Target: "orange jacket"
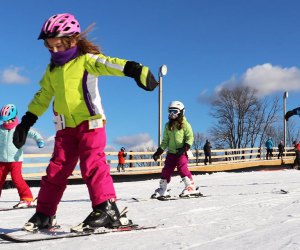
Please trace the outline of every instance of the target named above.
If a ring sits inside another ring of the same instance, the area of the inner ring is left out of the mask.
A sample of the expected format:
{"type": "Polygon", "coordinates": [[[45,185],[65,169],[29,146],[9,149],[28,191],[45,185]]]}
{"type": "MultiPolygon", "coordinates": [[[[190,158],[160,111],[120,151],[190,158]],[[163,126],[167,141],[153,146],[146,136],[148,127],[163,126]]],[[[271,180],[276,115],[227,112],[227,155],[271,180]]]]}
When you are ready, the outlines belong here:
{"type": "Polygon", "coordinates": [[[127,154],[125,152],[121,150],[121,151],[118,152],[118,156],[119,164],[125,164],[125,159],[127,154]]]}

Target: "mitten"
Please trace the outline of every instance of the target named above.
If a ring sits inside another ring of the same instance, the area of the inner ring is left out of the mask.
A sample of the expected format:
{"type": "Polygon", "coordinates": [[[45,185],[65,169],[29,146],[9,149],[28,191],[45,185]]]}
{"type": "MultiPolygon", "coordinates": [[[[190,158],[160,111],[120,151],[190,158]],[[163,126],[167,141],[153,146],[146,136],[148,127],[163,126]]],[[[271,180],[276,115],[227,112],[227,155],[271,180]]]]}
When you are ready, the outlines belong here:
{"type": "Polygon", "coordinates": [[[154,153],[152,157],[154,160],[155,161],[157,161],[161,155],[164,151],[160,146],[155,153],[154,153]]]}
{"type": "Polygon", "coordinates": [[[184,154],[184,153],[190,149],[190,145],[186,143],[185,143],[183,147],[178,149],[177,150],[176,156],[179,157],[184,154]]]}
{"type": "Polygon", "coordinates": [[[15,131],[14,130],[13,141],[14,145],[19,149],[20,148],[25,144],[28,133],[29,130],[31,126],[33,126],[36,121],[37,121],[38,117],[30,112],[26,112],[26,113],[22,118],[22,119],[21,123],[17,125],[15,131]]]}

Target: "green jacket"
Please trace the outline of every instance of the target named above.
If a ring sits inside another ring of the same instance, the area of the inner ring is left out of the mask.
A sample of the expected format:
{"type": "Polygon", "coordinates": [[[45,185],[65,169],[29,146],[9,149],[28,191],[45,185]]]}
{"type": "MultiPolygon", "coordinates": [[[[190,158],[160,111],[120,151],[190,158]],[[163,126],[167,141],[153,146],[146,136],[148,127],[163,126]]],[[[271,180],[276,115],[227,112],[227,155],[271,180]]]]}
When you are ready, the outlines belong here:
{"type": "Polygon", "coordinates": [[[183,128],[180,130],[177,129],[177,122],[175,123],[173,131],[170,131],[168,126],[169,122],[165,124],[162,143],[161,143],[160,147],[165,150],[167,147],[168,149],[168,153],[176,154],[176,153],[178,149],[183,147],[185,143],[189,144],[191,147],[194,141],[193,131],[191,126],[188,122],[184,116],[183,121],[183,128]]]}
{"type": "Polygon", "coordinates": [[[148,67],[143,66],[137,63],[117,58],[111,58],[102,54],[84,54],[68,62],[62,66],[57,66],[51,72],[49,65],[40,83],[40,89],[35,95],[28,107],[28,111],[40,117],[47,109],[54,97],[54,111],[56,115],[64,115],[66,127],[75,127],[84,121],[88,120],[101,118],[105,120],[105,115],[102,107],[100,94],[98,88],[98,76],[128,76],[133,78],[137,81],[138,86],[146,90],[153,90],[158,84],[155,80],[148,67]]]}

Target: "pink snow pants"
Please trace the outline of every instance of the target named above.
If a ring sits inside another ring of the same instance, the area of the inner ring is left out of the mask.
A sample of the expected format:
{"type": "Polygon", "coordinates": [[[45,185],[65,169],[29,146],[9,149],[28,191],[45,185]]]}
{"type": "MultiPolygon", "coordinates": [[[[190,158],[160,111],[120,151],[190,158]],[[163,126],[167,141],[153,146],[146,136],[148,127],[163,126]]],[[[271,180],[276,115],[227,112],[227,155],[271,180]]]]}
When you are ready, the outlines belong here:
{"type": "Polygon", "coordinates": [[[161,177],[162,179],[166,179],[168,183],[169,183],[176,167],[179,174],[182,178],[187,176],[188,177],[191,179],[192,179],[192,175],[188,168],[188,158],[185,153],[179,157],[178,157],[174,154],[168,153],[166,157],[166,158],[163,169],[162,170],[161,177]]]}
{"type": "Polygon", "coordinates": [[[40,212],[51,217],[56,214],[57,207],[61,199],[68,182],[68,178],[72,173],[79,159],[80,161],[80,168],[83,179],[88,188],[90,199],[93,207],[105,201],[116,197],[115,191],[112,178],[110,174],[110,167],[106,163],[106,157],[104,150],[106,143],[106,136],[105,127],[96,129],[89,130],[87,120],[75,128],[68,128],[58,131],[55,138],[54,152],[46,171],[47,175],[42,177],[40,190],[38,197],[37,207],[36,211],[40,212]]]}
{"type": "Polygon", "coordinates": [[[1,195],[2,189],[9,171],[10,172],[13,184],[17,188],[19,196],[20,196],[20,200],[24,200],[31,201],[33,200],[33,197],[31,191],[29,187],[25,181],[22,175],[22,162],[0,162],[0,197],[1,195]]]}

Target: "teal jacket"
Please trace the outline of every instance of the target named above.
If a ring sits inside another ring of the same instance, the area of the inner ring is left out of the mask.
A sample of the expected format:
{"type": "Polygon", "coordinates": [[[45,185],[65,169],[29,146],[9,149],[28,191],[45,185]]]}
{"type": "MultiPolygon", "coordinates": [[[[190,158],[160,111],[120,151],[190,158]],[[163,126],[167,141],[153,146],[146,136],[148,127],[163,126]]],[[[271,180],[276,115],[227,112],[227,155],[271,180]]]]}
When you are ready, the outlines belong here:
{"type": "Polygon", "coordinates": [[[75,128],[84,121],[96,119],[101,119],[106,120],[100,97],[98,86],[98,76],[116,76],[123,77],[125,76],[134,78],[138,86],[146,90],[152,90],[158,85],[148,67],[140,65],[140,64],[122,59],[109,57],[102,54],[84,54],[68,62],[62,66],[58,66],[51,70],[49,65],[40,83],[40,89],[35,95],[28,107],[28,111],[40,117],[47,109],[54,98],[54,111],[56,115],[63,115],[65,119],[65,126],[75,128]]]}
{"type": "MultiPolygon", "coordinates": [[[[23,161],[23,152],[22,148],[19,149],[14,146],[13,141],[13,136],[15,129],[16,128],[14,128],[10,130],[4,129],[2,125],[0,125],[0,162],[19,162],[23,161]]],[[[30,129],[28,133],[28,137],[34,139],[37,143],[43,140],[42,136],[37,132],[31,129],[30,129]]]]}
{"type": "Polygon", "coordinates": [[[165,125],[162,142],[160,146],[164,151],[167,147],[168,149],[168,153],[176,154],[178,150],[179,149],[183,147],[185,143],[189,144],[191,147],[194,141],[193,131],[191,126],[188,122],[184,116],[183,123],[183,128],[179,130],[177,128],[177,121],[175,124],[173,132],[169,130],[169,122],[165,124],[165,125]]]}

